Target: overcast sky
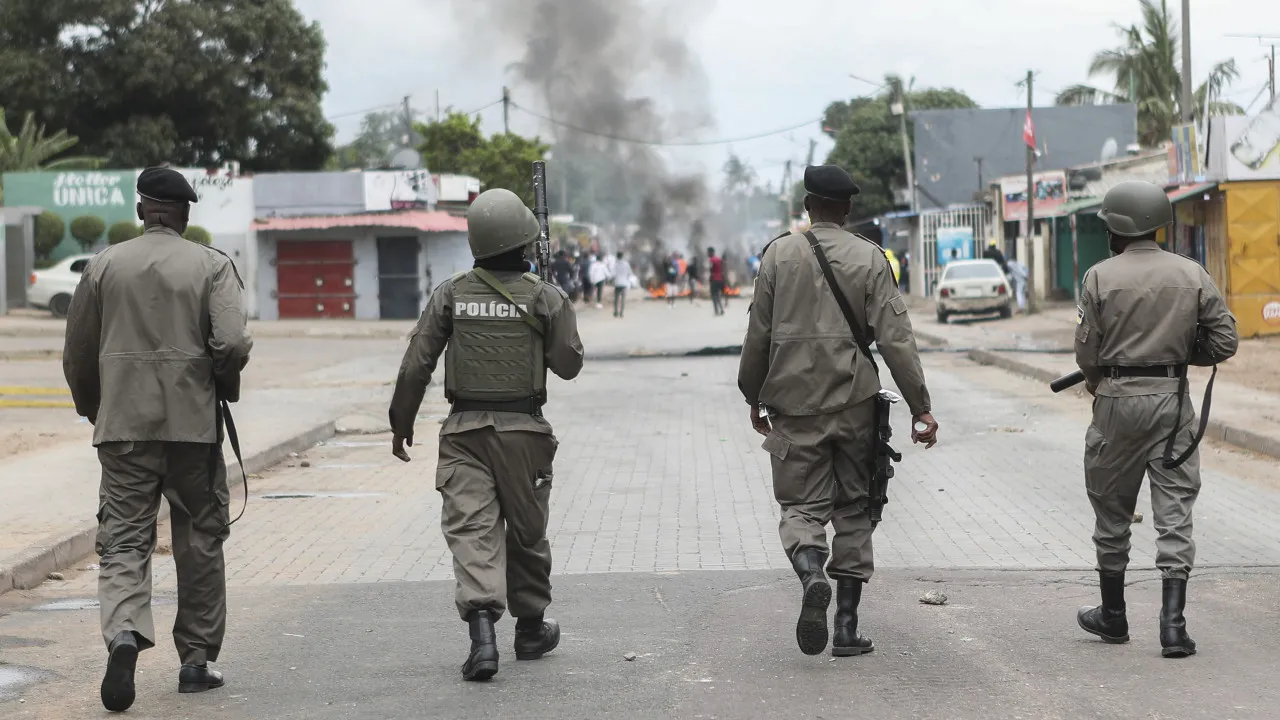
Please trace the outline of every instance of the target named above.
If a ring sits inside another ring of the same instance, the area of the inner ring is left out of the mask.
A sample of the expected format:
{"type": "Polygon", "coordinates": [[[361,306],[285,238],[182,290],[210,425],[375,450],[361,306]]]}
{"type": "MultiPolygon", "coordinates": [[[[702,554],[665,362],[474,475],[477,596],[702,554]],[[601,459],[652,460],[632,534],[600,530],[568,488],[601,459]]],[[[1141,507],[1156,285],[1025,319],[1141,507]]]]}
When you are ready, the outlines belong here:
{"type": "MultiPolygon", "coordinates": [[[[917,86],[952,87],[965,91],[985,108],[1025,105],[1025,96],[1016,85],[1030,68],[1038,72],[1035,87],[1036,105],[1050,105],[1057,90],[1083,80],[1092,53],[1121,42],[1112,25],[1140,21],[1137,0],[1076,0],[1055,3],[1020,0],[843,0],[707,0],[703,11],[687,14],[689,44],[701,59],[710,88],[715,123],[698,138],[709,140],[753,135],[818,119],[828,102],[868,93],[875,88],[848,75],[878,80],[891,71],[915,77],[917,86]]],[[[395,103],[409,94],[416,109],[434,113],[437,91],[442,105],[471,112],[500,98],[506,64],[517,58],[475,40],[475,29],[455,23],[449,0],[295,0],[303,15],[320,23],[329,42],[325,111],[337,127],[340,141],[349,140],[359,127],[360,110],[395,103]]],[[[1229,34],[1268,33],[1280,36],[1280,19],[1273,0],[1192,0],[1193,75],[1199,82],[1213,63],[1235,56],[1243,75],[1228,92],[1237,104],[1249,106],[1267,81],[1266,47],[1256,39],[1232,38],[1229,34]]],[[[819,138],[816,160],[821,163],[830,147],[815,123],[801,130],[732,145],[665,150],[670,164],[681,169],[705,168],[716,174],[731,148],[750,162],[761,178],[779,182],[786,159],[803,165],[810,138],[819,138]]],[[[512,129],[523,134],[549,134],[536,119],[513,112],[512,129]]],[[[501,130],[500,107],[482,113],[484,130],[501,130]]],[[[517,101],[532,94],[516,85],[513,89],[517,101]]],[[[1180,0],[1169,0],[1176,16],[1180,0]]]]}

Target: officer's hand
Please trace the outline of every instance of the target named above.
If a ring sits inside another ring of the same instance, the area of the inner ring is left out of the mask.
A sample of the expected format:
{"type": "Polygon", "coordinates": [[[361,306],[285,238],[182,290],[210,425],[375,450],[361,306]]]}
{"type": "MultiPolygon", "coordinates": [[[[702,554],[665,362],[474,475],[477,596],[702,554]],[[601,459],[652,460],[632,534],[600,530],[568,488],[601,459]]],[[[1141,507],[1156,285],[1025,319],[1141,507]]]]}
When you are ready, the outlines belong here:
{"type": "Polygon", "coordinates": [[[768,436],[771,432],[771,425],[767,417],[762,417],[759,406],[752,406],[750,414],[751,424],[756,431],[763,436],[768,436]]]}
{"type": "Polygon", "coordinates": [[[411,458],[407,453],[405,449],[406,445],[412,447],[412,438],[405,438],[398,436],[393,436],[393,455],[404,462],[410,462],[411,458]]]}
{"type": "Polygon", "coordinates": [[[931,448],[937,443],[937,432],[939,428],[938,424],[931,414],[926,412],[913,417],[912,434],[912,441],[917,444],[926,444],[926,449],[931,448]],[[917,428],[920,423],[926,426],[923,432],[917,428]]]}

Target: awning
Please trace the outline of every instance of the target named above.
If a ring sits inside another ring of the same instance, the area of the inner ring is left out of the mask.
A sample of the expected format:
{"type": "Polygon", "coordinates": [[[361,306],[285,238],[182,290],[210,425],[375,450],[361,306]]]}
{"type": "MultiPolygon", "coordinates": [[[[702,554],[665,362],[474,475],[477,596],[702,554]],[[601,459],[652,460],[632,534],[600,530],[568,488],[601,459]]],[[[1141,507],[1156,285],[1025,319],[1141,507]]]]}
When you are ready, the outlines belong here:
{"type": "Polygon", "coordinates": [[[468,227],[466,218],[439,211],[412,210],[395,212],[265,218],[256,220],[252,228],[257,231],[278,231],[282,232],[323,230],[339,228],[384,228],[416,230],[420,232],[466,232],[468,227]]]}
{"type": "Polygon", "coordinates": [[[1184,185],[1168,190],[1167,193],[1171,203],[1176,203],[1212,190],[1217,188],[1218,182],[1208,182],[1198,184],[1184,185]]]}

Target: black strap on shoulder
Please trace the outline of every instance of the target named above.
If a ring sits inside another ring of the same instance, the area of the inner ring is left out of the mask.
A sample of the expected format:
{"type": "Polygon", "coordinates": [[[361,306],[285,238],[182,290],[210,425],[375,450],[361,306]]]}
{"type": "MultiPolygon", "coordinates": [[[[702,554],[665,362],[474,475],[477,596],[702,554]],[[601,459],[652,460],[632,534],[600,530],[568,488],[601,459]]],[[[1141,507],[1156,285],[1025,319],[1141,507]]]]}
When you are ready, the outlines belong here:
{"type": "Polygon", "coordinates": [[[858,322],[846,297],[840,289],[829,262],[815,234],[811,230],[804,233],[815,255],[823,273],[825,280],[849,326],[855,341],[861,351],[871,364],[874,370],[878,376],[878,367],[873,357],[867,337],[862,327],[858,322]]]}
{"type": "Polygon", "coordinates": [[[522,308],[516,301],[504,284],[484,268],[474,268],[472,272],[483,282],[503,297],[513,307],[527,325],[540,335],[545,335],[545,330],[542,322],[522,308]]]}

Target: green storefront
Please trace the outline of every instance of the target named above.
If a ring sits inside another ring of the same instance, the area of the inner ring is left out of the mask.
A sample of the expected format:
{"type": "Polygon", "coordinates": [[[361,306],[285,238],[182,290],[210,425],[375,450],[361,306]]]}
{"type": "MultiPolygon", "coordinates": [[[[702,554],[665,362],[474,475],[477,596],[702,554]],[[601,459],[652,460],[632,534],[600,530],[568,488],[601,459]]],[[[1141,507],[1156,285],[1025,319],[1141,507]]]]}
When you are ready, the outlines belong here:
{"type": "Polygon", "coordinates": [[[1054,288],[1069,298],[1075,297],[1078,279],[1082,279],[1088,269],[1110,256],[1105,224],[1097,216],[1097,210],[1102,205],[1099,198],[1091,198],[1068,203],[1059,211],[1065,213],[1053,219],[1054,257],[1054,288]],[[1072,224],[1073,216],[1075,220],[1074,242],[1072,224]]]}
{"type": "MultiPolygon", "coordinates": [[[[13,173],[4,175],[4,203],[9,206],[36,206],[57,214],[64,222],[66,229],[62,242],[50,253],[49,260],[54,261],[83,251],[80,244],[71,234],[71,224],[77,217],[96,216],[102,220],[106,229],[117,222],[136,222],[135,208],[136,200],[135,189],[138,170],[123,171],[80,171],[25,173],[13,173]]],[[[98,241],[99,246],[106,243],[106,232],[98,241]]]]}

